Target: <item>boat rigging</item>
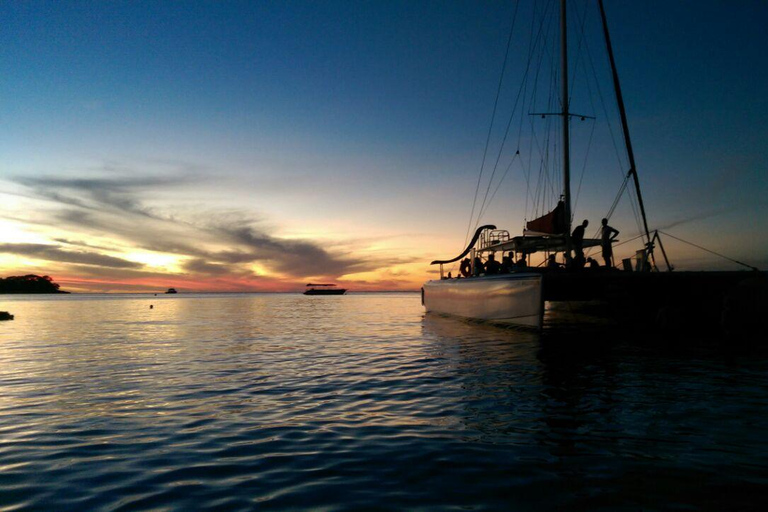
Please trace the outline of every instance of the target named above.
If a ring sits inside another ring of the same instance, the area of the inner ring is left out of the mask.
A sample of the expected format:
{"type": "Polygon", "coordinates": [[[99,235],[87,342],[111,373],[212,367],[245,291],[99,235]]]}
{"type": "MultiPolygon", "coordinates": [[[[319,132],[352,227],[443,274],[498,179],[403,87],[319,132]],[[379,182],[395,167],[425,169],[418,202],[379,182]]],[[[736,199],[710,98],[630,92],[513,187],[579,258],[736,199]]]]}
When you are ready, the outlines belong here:
{"type": "MultiPolygon", "coordinates": [[[[671,298],[719,311],[722,307],[725,294],[744,278],[744,272],[722,273],[658,273],[653,250],[658,244],[669,270],[673,270],[657,232],[649,229],[630,136],[625,108],[602,0],[597,2],[629,170],[622,173],[622,182],[617,196],[604,219],[601,238],[585,237],[586,219],[573,232],[574,210],[571,179],[571,119],[595,121],[596,116],[571,112],[573,83],[569,82],[568,7],[573,1],[560,0],[559,19],[559,65],[542,66],[545,56],[555,55],[543,45],[552,23],[549,1],[540,13],[534,8],[534,20],[528,54],[528,61],[483,199],[478,209],[478,198],[512,40],[510,34],[475,193],[465,243],[474,222],[475,234],[458,257],[431,262],[439,267],[440,280],[427,281],[422,289],[422,301],[426,311],[538,328],[544,323],[545,303],[599,301],[605,304],[614,302],[616,290],[631,302],[637,313],[665,318],[670,307],[679,307],[671,298]],[[488,199],[518,105],[530,101],[529,115],[531,132],[528,151],[521,155],[523,116],[520,115],[517,148],[491,197],[491,202],[513,164],[517,162],[526,172],[526,211],[529,197],[538,213],[532,220],[525,222],[522,236],[513,236],[491,224],[479,225],[488,210],[488,199]],[[637,205],[630,199],[643,243],[632,258],[623,258],[619,268],[614,267],[612,257],[617,231],[607,224],[631,178],[637,205]],[[534,86],[529,90],[529,79],[536,86],[548,83],[551,89],[543,109],[534,108],[539,98],[534,86]],[[531,194],[534,149],[540,153],[539,174],[536,194],[531,194]],[[584,250],[602,246],[605,266],[585,257],[584,250]],[[460,261],[462,275],[454,276],[444,266],[460,261]],[[533,117],[544,118],[544,135],[538,136],[533,117]],[[549,176],[560,163],[560,187],[549,176]],[[538,66],[531,74],[534,57],[538,57],[538,66]],[[544,255],[538,264],[531,256],[544,255]],[[560,123],[554,125],[549,120],[560,117],[560,123]],[[659,295],[665,296],[666,303],[659,302],[659,295]],[[551,93],[557,84],[560,94],[551,93]],[[547,205],[547,195],[555,200],[547,205]],[[556,255],[562,256],[562,263],[556,261],[556,255]],[[495,256],[501,254],[501,263],[495,256]]],[[[589,48],[583,31],[577,47],[589,48]]],[[[584,168],[594,132],[594,122],[585,154],[584,168]]],[[[607,110],[596,78],[595,86],[607,115],[607,110]]],[[[513,16],[512,31],[518,16],[518,1],[513,16]]],[[[584,29],[586,13],[581,13],[580,28],[584,29]]],[[[614,138],[619,165],[624,167],[614,138]]],[[[588,53],[591,68],[596,77],[594,62],[588,53]]],[[[585,66],[584,60],[577,56],[576,63],[585,66]]]]}

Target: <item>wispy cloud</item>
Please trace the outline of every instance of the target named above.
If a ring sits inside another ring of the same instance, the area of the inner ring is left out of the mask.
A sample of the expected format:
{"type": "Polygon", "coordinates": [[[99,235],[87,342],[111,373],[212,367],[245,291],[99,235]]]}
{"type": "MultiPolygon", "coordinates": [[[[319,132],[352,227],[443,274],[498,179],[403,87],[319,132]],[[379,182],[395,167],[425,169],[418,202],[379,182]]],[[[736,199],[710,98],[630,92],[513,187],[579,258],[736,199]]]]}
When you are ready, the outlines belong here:
{"type": "Polygon", "coordinates": [[[50,261],[88,266],[87,275],[123,279],[159,277],[158,273],[138,263],[102,253],[110,245],[141,251],[152,251],[176,256],[181,263],[179,276],[245,280],[258,278],[251,269],[255,263],[269,275],[273,273],[290,282],[299,282],[308,277],[338,279],[342,276],[372,271],[406,261],[401,258],[381,256],[351,256],[349,249],[355,241],[340,240],[336,249],[311,239],[282,238],[274,235],[265,219],[252,211],[201,209],[191,212],[166,201],[162,208],[151,206],[147,201],[173,197],[174,189],[189,185],[190,179],[183,175],[146,176],[120,166],[108,166],[99,176],[84,178],[48,176],[17,177],[13,181],[27,189],[30,197],[46,201],[48,206],[35,212],[28,221],[39,226],[64,230],[55,240],[64,245],[27,244],[2,244],[0,250],[50,261]],[[83,236],[109,242],[83,242],[83,236]]]}
{"type": "Polygon", "coordinates": [[[142,264],[120,258],[115,257],[92,252],[77,252],[62,250],[59,245],[33,244],[0,243],[0,252],[32,257],[39,259],[56,262],[72,263],[122,269],[129,268],[142,268],[142,264]]]}

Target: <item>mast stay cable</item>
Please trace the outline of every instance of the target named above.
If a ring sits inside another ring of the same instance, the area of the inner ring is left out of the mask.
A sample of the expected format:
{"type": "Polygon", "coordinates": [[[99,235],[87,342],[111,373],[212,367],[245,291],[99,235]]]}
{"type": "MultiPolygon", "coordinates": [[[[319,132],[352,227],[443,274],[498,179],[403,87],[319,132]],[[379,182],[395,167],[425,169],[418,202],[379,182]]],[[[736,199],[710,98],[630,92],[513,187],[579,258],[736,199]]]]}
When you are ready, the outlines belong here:
{"type": "Polygon", "coordinates": [[[479,191],[485,163],[497,110],[500,95],[507,64],[512,37],[515,25],[520,1],[515,3],[515,9],[511,26],[506,47],[505,54],[496,94],[491,121],[488,132],[479,174],[470,217],[465,238],[465,245],[470,232],[479,191]]]}

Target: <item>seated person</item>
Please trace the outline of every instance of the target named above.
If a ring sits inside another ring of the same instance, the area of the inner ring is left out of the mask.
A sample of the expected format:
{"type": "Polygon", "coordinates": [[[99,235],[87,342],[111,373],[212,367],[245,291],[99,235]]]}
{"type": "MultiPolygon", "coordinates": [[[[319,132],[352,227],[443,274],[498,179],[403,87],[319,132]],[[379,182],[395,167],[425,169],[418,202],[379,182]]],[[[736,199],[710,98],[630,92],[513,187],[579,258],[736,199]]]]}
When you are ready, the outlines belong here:
{"type": "Polygon", "coordinates": [[[500,273],[501,268],[501,264],[495,260],[495,253],[490,253],[487,261],[485,265],[485,271],[486,275],[495,275],[500,273]]]}
{"type": "Polygon", "coordinates": [[[512,256],[508,254],[503,256],[501,264],[501,268],[500,273],[509,273],[512,271],[513,267],[512,256]]]}
{"type": "Polygon", "coordinates": [[[474,271],[473,275],[478,276],[485,273],[485,267],[482,261],[479,256],[475,256],[474,261],[474,271]]]}

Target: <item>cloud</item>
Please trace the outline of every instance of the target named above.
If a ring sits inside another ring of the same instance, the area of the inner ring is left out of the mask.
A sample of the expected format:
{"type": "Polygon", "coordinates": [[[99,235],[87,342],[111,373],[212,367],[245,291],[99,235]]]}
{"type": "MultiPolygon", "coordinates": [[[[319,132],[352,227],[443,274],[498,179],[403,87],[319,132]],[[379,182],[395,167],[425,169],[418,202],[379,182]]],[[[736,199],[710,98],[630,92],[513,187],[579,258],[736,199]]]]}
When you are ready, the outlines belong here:
{"type": "Polygon", "coordinates": [[[90,252],[76,252],[59,249],[61,247],[56,245],[11,243],[0,243],[0,252],[26,256],[38,259],[57,262],[83,264],[120,269],[141,268],[142,264],[111,256],[90,252]]]}
{"type": "Polygon", "coordinates": [[[182,269],[185,274],[237,279],[256,278],[248,265],[257,263],[266,270],[281,276],[289,282],[311,277],[333,279],[347,275],[371,271],[406,262],[401,258],[382,256],[353,257],[351,251],[361,247],[361,242],[340,240],[336,248],[323,245],[310,239],[284,239],[271,234],[272,227],[254,212],[239,210],[219,210],[201,207],[192,212],[186,211],[166,200],[161,210],[147,206],[148,197],[163,200],[176,188],[200,180],[179,175],[145,176],[120,166],[105,166],[101,169],[103,176],[80,178],[40,176],[15,178],[15,182],[29,189],[32,196],[54,203],[54,207],[34,212],[30,222],[70,232],[57,237],[59,242],[89,250],[79,251],[64,250],[60,247],[37,244],[7,244],[6,250],[60,262],[98,266],[114,269],[131,270],[123,278],[133,275],[143,265],[93,251],[113,244],[126,247],[175,255],[185,259],[182,269]],[[102,243],[70,242],[84,236],[98,237],[102,243]]]}
{"type": "Polygon", "coordinates": [[[138,193],[179,183],[179,178],[169,177],[126,177],[92,178],[23,177],[18,177],[14,181],[31,189],[40,197],[62,204],[92,210],[120,211],[148,217],[155,217],[151,210],[143,206],[135,196],[138,193]]]}
{"type": "Polygon", "coordinates": [[[203,259],[196,258],[188,261],[183,265],[184,271],[195,274],[216,275],[225,275],[233,273],[233,269],[225,265],[210,263],[203,259]]]}

